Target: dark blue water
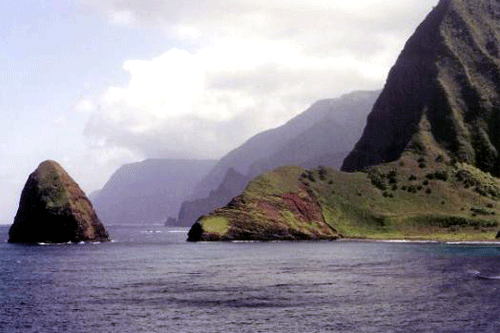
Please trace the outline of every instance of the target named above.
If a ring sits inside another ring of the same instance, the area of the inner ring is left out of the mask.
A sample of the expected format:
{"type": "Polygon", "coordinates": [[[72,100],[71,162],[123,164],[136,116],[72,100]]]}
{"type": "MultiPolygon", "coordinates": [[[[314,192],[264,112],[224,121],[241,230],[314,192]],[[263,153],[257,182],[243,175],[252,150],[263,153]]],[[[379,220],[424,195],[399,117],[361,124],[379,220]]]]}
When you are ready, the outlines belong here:
{"type": "Polygon", "coordinates": [[[0,227],[0,332],[500,332],[500,279],[500,248],[493,246],[343,242],[305,243],[185,243],[186,231],[178,232],[157,226],[153,227],[109,227],[110,233],[116,242],[104,244],[33,246],[6,244],[8,227],[0,227]]]}

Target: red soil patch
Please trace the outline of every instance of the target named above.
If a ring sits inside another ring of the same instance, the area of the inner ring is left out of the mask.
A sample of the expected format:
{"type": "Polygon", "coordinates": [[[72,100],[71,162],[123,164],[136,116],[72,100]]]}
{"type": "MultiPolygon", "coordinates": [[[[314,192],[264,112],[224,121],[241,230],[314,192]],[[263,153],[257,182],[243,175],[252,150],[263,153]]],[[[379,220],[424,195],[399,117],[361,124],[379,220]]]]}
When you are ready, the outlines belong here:
{"type": "Polygon", "coordinates": [[[318,221],[324,222],[322,213],[321,208],[315,200],[309,196],[302,198],[296,193],[287,193],[282,196],[287,209],[295,215],[297,219],[309,222],[318,221]]]}
{"type": "Polygon", "coordinates": [[[275,205],[271,205],[271,204],[265,201],[259,201],[257,204],[259,209],[263,211],[267,217],[268,217],[272,220],[278,221],[279,220],[281,215],[280,216],[279,210],[275,205]]]}

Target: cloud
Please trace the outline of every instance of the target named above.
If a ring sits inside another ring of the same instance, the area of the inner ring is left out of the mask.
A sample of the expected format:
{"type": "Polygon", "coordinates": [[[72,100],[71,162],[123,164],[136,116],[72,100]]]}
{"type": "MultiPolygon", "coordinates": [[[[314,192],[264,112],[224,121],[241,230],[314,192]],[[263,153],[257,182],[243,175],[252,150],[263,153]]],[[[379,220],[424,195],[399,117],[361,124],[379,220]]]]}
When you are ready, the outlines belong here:
{"type": "Polygon", "coordinates": [[[88,99],[82,98],[81,99],[77,101],[73,108],[76,112],[84,114],[87,114],[91,112],[95,109],[95,107],[92,101],[88,99]]]}
{"type": "Polygon", "coordinates": [[[133,154],[128,148],[106,145],[98,140],[91,140],[88,143],[88,148],[84,154],[73,156],[62,156],[59,161],[68,172],[78,183],[83,190],[88,194],[97,189],[102,188],[104,184],[109,178],[121,165],[138,161],[143,159],[143,156],[133,154]]]}
{"type": "Polygon", "coordinates": [[[99,102],[99,109],[92,117],[85,130],[88,135],[105,138],[109,144],[128,147],[147,156],[219,156],[244,140],[251,134],[282,123],[317,99],[327,97],[339,92],[356,89],[363,84],[376,89],[385,75],[377,66],[352,57],[323,57],[307,55],[293,44],[264,41],[235,40],[222,44],[203,48],[194,53],[173,49],[150,61],[138,60],[126,61],[123,67],[131,76],[127,87],[111,87],[103,93],[99,102]]]}
{"type": "Polygon", "coordinates": [[[85,132],[89,137],[97,139],[105,146],[127,148],[134,154],[149,157],[218,157],[240,144],[250,136],[270,127],[277,126],[300,112],[317,99],[333,97],[352,90],[381,88],[390,67],[395,60],[406,39],[436,1],[353,0],[347,1],[317,0],[313,1],[285,0],[277,2],[258,0],[221,1],[209,0],[160,1],[150,0],[85,0],[84,3],[104,13],[113,24],[142,28],[158,28],[163,30],[173,45],[157,58],[125,61],[122,69],[130,75],[130,81],[123,86],[111,86],[102,93],[98,101],[81,101],[81,110],[94,110],[85,132]]]}
{"type": "Polygon", "coordinates": [[[364,44],[372,44],[373,37],[390,34],[400,37],[407,35],[438,0],[414,0],[410,1],[388,0],[353,0],[349,1],[327,0],[283,0],[277,1],[255,0],[172,0],[168,1],[146,0],[83,0],[88,4],[97,8],[109,18],[113,23],[139,27],[161,27],[169,36],[202,39],[201,43],[219,38],[239,37],[278,40],[293,40],[300,41],[311,47],[321,45],[323,49],[332,50],[340,46],[337,42],[343,41],[348,49],[352,50],[352,44],[362,48],[364,44]]]}

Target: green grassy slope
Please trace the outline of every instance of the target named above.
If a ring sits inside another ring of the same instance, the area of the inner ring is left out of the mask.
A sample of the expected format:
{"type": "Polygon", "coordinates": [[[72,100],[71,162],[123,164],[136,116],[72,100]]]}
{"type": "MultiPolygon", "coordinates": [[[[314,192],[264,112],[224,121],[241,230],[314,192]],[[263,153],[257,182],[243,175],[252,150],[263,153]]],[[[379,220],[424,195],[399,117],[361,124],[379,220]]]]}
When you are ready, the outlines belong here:
{"type": "Polygon", "coordinates": [[[473,240],[494,240],[500,221],[500,180],[469,165],[452,162],[442,155],[430,153],[425,156],[407,152],[398,161],[369,168],[364,172],[350,173],[339,172],[327,167],[307,170],[297,167],[282,167],[258,177],[251,182],[242,195],[234,199],[229,205],[199,219],[190,232],[190,240],[287,240],[353,238],[468,241],[473,240]]]}

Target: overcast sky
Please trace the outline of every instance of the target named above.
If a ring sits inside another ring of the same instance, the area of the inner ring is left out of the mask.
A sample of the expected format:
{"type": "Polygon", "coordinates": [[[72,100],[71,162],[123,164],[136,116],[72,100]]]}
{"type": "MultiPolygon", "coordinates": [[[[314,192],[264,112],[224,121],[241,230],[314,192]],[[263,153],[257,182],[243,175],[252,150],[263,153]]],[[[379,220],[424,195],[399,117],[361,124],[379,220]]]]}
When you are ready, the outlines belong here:
{"type": "Polygon", "coordinates": [[[390,69],[407,39],[438,0],[284,0],[278,1],[254,0],[28,0],[0,2],[0,111],[1,115],[0,130],[0,223],[10,224],[16,211],[20,193],[29,174],[45,159],[57,159],[87,192],[100,188],[114,170],[122,164],[150,157],[179,158],[218,158],[260,131],[280,125],[319,99],[335,97],[354,90],[381,88],[390,69]]]}

